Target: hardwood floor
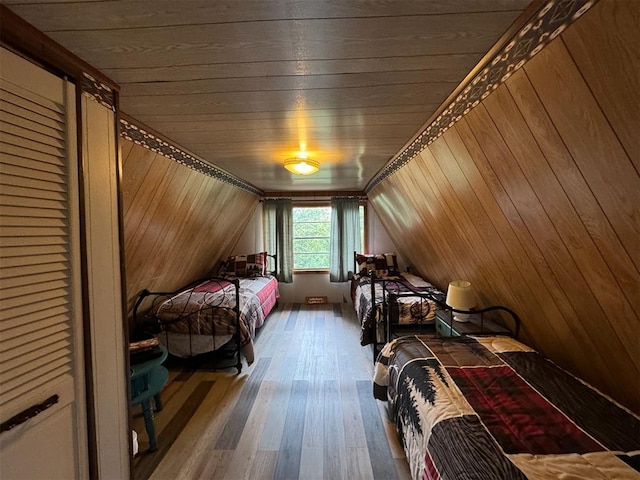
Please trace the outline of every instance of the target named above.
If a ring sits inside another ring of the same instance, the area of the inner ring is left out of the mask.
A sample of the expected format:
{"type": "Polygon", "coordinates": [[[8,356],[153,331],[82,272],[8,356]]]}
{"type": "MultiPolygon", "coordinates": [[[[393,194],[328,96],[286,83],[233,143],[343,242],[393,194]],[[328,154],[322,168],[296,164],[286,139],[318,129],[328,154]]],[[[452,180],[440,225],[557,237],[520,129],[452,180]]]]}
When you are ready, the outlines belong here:
{"type": "Polygon", "coordinates": [[[256,337],[256,361],[237,375],[235,370],[209,371],[205,363],[196,370],[172,367],[169,381],[162,394],[164,409],[155,416],[159,447],[155,453],[146,453],[148,443],[141,416],[134,410],[134,427],[138,434],[140,452],[134,460],[134,479],[204,478],[219,479],[406,479],[410,478],[407,464],[393,426],[387,418],[384,404],[373,399],[371,381],[373,369],[370,347],[361,347],[359,341],[359,326],[351,304],[308,305],[286,304],[274,309],[256,337]]]}

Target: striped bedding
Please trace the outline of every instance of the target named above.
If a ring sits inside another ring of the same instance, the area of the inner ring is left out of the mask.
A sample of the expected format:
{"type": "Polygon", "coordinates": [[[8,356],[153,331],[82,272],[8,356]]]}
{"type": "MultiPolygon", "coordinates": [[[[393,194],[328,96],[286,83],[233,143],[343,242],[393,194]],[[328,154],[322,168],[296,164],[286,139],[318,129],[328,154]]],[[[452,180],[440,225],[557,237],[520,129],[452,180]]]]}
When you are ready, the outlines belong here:
{"type": "MultiPolygon", "coordinates": [[[[187,357],[216,350],[228,342],[236,330],[235,313],[231,310],[235,305],[235,287],[233,283],[218,279],[207,281],[183,291],[160,304],[154,314],[163,324],[163,334],[159,338],[173,355],[187,357]]],[[[262,277],[239,278],[240,340],[243,355],[250,365],[254,359],[254,351],[253,340],[255,336],[255,329],[262,326],[266,317],[275,305],[279,297],[278,281],[272,275],[262,277]]]]}
{"type": "Polygon", "coordinates": [[[374,397],[388,401],[389,415],[400,433],[413,478],[425,480],[448,479],[640,479],[640,419],[531,349],[509,337],[460,337],[412,336],[397,339],[384,346],[377,363],[374,380],[374,397]]]}

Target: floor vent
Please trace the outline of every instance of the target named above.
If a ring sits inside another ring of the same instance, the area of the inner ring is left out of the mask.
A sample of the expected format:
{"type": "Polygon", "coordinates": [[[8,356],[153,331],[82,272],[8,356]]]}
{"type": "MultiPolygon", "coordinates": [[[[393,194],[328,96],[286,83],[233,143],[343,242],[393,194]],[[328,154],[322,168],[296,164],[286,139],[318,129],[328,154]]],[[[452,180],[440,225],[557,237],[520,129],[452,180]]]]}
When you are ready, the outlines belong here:
{"type": "Polygon", "coordinates": [[[327,304],[328,300],[327,296],[308,296],[306,297],[305,298],[305,303],[308,305],[327,304]]]}

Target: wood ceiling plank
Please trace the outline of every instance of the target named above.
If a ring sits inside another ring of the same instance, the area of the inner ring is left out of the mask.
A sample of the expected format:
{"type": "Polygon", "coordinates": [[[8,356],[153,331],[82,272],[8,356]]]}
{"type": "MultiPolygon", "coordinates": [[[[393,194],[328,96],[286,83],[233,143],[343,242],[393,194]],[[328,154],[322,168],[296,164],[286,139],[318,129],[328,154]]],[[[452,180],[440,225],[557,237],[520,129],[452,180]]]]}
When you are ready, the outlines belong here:
{"type": "Polygon", "coordinates": [[[460,80],[459,72],[423,70],[396,72],[379,72],[356,74],[349,73],[332,75],[305,75],[267,76],[221,79],[184,80],[171,82],[165,81],[159,82],[155,81],[121,85],[121,96],[130,97],[219,93],[236,92],[264,92],[290,90],[326,90],[401,85],[410,88],[422,88],[426,89],[446,87],[449,92],[457,86],[460,80]]]}
{"type": "Polygon", "coordinates": [[[361,115],[329,116],[304,117],[299,119],[288,117],[283,118],[234,120],[232,115],[228,115],[226,120],[224,115],[217,116],[221,120],[191,120],[181,121],[184,117],[177,118],[175,122],[152,121],[155,129],[169,135],[176,133],[197,132],[225,132],[232,135],[236,132],[242,132],[246,135],[252,135],[252,131],[261,131],[267,129],[273,131],[291,128],[299,122],[305,124],[310,129],[361,127],[366,129],[411,127],[416,131],[416,126],[421,126],[424,119],[423,113],[398,113],[396,114],[372,115],[367,116],[361,115]]]}
{"type": "Polygon", "coordinates": [[[404,0],[400,2],[383,2],[371,0],[342,0],[338,2],[311,0],[271,0],[267,2],[259,0],[218,0],[214,2],[207,0],[190,0],[187,5],[171,0],[154,0],[152,9],[148,0],[129,0],[125,2],[83,1],[44,1],[4,0],[18,15],[29,17],[34,25],[47,25],[47,31],[120,29],[125,25],[129,28],[141,28],[198,23],[205,24],[269,21],[283,19],[300,19],[357,17],[387,17],[482,12],[521,11],[530,0],[443,0],[426,2],[422,0],[404,0]],[[56,16],[60,3],[65,3],[66,16],[56,16]]]}
{"type": "Polygon", "coordinates": [[[250,147],[252,143],[261,142],[269,142],[280,139],[305,137],[309,139],[313,138],[317,142],[330,141],[334,143],[352,140],[390,140],[394,142],[404,143],[408,137],[415,133],[420,125],[390,125],[368,126],[362,125],[342,126],[338,125],[330,127],[318,128],[307,128],[293,124],[279,128],[267,128],[255,130],[250,132],[238,130],[230,131],[215,130],[210,132],[205,130],[181,132],[173,132],[172,139],[179,143],[192,145],[236,144],[242,142],[243,146],[250,147]]]}
{"type": "Polygon", "coordinates": [[[136,117],[140,114],[164,112],[175,115],[188,114],[250,112],[261,112],[275,110],[285,110],[291,112],[291,115],[304,115],[307,109],[354,108],[370,106],[425,105],[439,104],[451,91],[449,86],[427,89],[393,85],[386,87],[368,87],[345,89],[293,91],[277,91],[266,94],[262,92],[238,92],[211,94],[174,96],[168,95],[149,97],[134,97],[122,96],[120,102],[123,110],[129,115],[136,117]]]}
{"type": "Polygon", "coordinates": [[[174,124],[205,121],[216,122],[222,120],[229,120],[247,122],[254,120],[275,120],[294,117],[301,114],[306,118],[322,118],[331,119],[336,118],[336,123],[342,116],[356,116],[365,119],[371,116],[381,116],[392,114],[409,114],[416,115],[420,114],[424,117],[425,109],[430,111],[439,105],[431,104],[429,105],[398,105],[376,106],[363,106],[351,108],[340,108],[306,109],[302,112],[297,114],[287,110],[276,110],[257,112],[236,112],[220,113],[216,112],[197,114],[184,114],[177,116],[170,113],[139,113],[135,118],[148,125],[169,121],[174,124]]]}
{"type": "Polygon", "coordinates": [[[123,67],[103,68],[102,72],[122,85],[141,82],[160,82],[189,81],[203,79],[215,79],[301,75],[330,75],[381,72],[400,72],[420,70],[426,70],[432,73],[443,76],[450,72],[451,77],[457,76],[458,80],[464,77],[482,57],[482,52],[457,54],[380,57],[341,59],[318,59],[263,61],[244,62],[240,59],[230,62],[218,62],[215,58],[201,59],[197,63],[190,65],[155,67],[123,67]]]}
{"type": "Polygon", "coordinates": [[[100,69],[116,67],[151,67],[187,65],[211,61],[219,62],[279,60],[336,59],[470,53],[482,54],[490,48],[500,34],[508,29],[520,12],[493,12],[428,16],[409,16],[390,18],[361,18],[305,20],[278,20],[251,24],[233,23],[210,25],[187,25],[130,30],[76,31],[47,32],[53,39],[100,69]]]}

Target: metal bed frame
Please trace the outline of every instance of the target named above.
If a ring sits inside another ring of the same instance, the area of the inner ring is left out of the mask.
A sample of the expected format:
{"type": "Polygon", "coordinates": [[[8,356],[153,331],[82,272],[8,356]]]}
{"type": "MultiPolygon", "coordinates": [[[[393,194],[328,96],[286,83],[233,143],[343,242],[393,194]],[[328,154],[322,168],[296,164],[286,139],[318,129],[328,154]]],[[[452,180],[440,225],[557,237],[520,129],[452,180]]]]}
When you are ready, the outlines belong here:
{"type": "MultiPolygon", "coordinates": [[[[235,330],[232,335],[232,339],[217,347],[215,342],[216,328],[212,310],[210,313],[213,348],[212,352],[218,352],[233,341],[235,344],[233,350],[225,350],[231,355],[215,367],[220,369],[235,368],[239,374],[242,368],[241,355],[240,326],[240,297],[239,293],[240,281],[236,278],[227,278],[219,276],[215,276],[197,280],[172,292],[153,292],[145,289],[140,292],[133,308],[133,317],[135,328],[145,328],[153,330],[156,335],[164,333],[167,346],[169,346],[169,333],[162,327],[178,322],[182,322],[186,320],[188,327],[190,358],[196,358],[199,354],[193,354],[193,325],[198,320],[202,312],[209,309],[213,310],[220,309],[231,311],[235,318],[235,330]],[[221,288],[222,295],[210,296],[206,304],[201,306],[196,311],[190,312],[184,311],[173,319],[167,320],[158,318],[155,313],[160,305],[168,301],[178,294],[205,282],[218,282],[221,287],[225,284],[230,284],[234,286],[233,293],[227,292],[221,288]],[[146,318],[139,318],[139,308],[146,298],[153,298],[146,318]],[[229,294],[236,300],[231,303],[235,306],[222,306],[225,300],[230,300],[229,294]]],[[[267,257],[273,259],[274,269],[268,272],[277,278],[277,254],[267,254],[267,257]]],[[[225,262],[223,260],[218,268],[218,273],[225,262]]],[[[275,308],[279,304],[276,300],[275,308]]]]}

